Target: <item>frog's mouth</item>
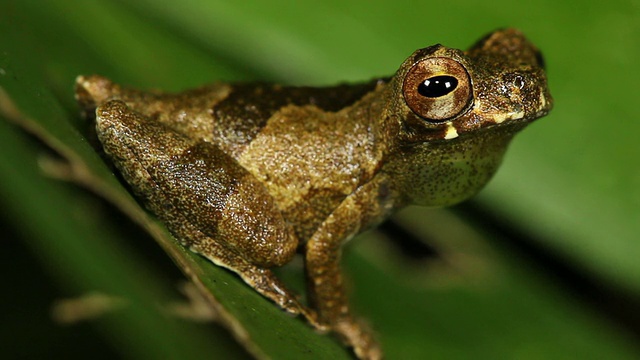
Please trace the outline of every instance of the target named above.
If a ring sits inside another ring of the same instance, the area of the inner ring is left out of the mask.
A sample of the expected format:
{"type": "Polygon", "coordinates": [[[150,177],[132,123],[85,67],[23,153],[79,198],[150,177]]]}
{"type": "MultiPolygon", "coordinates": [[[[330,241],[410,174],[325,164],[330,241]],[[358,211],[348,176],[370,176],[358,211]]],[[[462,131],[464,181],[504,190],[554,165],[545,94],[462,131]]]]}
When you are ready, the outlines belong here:
{"type": "MultiPolygon", "coordinates": [[[[530,99],[517,98],[518,103],[514,104],[512,111],[505,112],[493,115],[493,120],[495,124],[501,124],[505,122],[518,121],[532,122],[548,114],[553,106],[553,101],[546,87],[547,86],[538,88],[537,97],[533,94],[530,99]]],[[[534,94],[537,92],[531,92],[534,94]]]]}

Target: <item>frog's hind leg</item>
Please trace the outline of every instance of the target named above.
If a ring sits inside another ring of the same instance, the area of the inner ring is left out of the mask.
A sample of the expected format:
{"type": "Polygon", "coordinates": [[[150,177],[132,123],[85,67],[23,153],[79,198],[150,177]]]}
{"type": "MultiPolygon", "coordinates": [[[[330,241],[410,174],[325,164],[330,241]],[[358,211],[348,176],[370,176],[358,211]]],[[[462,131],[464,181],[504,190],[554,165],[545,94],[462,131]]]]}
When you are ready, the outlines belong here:
{"type": "Polygon", "coordinates": [[[243,167],[213,144],[188,138],[166,126],[130,109],[122,100],[112,100],[98,107],[96,122],[97,133],[106,153],[112,160],[132,189],[143,201],[148,209],[161,219],[180,242],[217,264],[235,272],[249,285],[290,312],[303,314],[315,325],[320,328],[314,313],[299,303],[295,295],[287,290],[268,268],[289,263],[297,249],[298,241],[292,229],[285,221],[265,187],[243,167]]]}
{"type": "MultiPolygon", "coordinates": [[[[293,232],[281,219],[280,213],[270,206],[270,197],[266,197],[261,184],[252,183],[246,179],[232,177],[231,182],[236,183],[223,185],[234,194],[220,197],[227,198],[214,215],[211,211],[193,211],[196,202],[202,199],[202,194],[189,194],[186,200],[180,198],[180,193],[189,193],[193,187],[207,192],[226,181],[218,179],[218,184],[212,184],[216,176],[220,177],[224,170],[229,170],[230,163],[217,168],[218,174],[209,173],[203,179],[208,179],[206,184],[200,183],[198,177],[187,176],[184,183],[187,188],[176,185],[164,191],[173,201],[162,202],[160,207],[150,204],[150,208],[164,221],[175,236],[191,250],[203,256],[218,266],[224,267],[238,274],[244,282],[288,312],[295,314],[301,314],[315,327],[321,330],[326,329],[318,322],[316,313],[299,302],[296,296],[287,289],[269,268],[282,265],[290,260],[294,255],[297,241],[293,232]]],[[[211,156],[206,156],[192,162],[186,161],[182,164],[192,164],[216,158],[211,156]]],[[[221,200],[216,194],[215,200],[208,199],[209,203],[221,200]]],[[[200,145],[209,148],[214,145],[204,143],[200,145]]]]}

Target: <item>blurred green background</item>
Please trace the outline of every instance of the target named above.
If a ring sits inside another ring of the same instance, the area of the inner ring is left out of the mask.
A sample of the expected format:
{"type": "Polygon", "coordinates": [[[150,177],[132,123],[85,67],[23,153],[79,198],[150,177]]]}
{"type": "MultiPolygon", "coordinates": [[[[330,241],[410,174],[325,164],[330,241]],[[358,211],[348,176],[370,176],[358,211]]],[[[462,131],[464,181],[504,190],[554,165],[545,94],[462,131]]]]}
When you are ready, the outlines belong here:
{"type": "MultiPolygon", "coordinates": [[[[640,146],[636,140],[640,127],[636,97],[640,74],[634,67],[640,58],[640,2],[614,1],[579,4],[555,1],[510,2],[446,1],[423,2],[405,1],[216,1],[194,0],[67,1],[3,0],[0,4],[0,117],[15,121],[17,110],[34,122],[54,147],[63,143],[117,194],[125,192],[85,140],[87,125],[80,122],[71,87],[76,75],[98,73],[124,84],[175,91],[217,80],[267,80],[293,84],[318,85],[390,75],[414,49],[437,43],[464,49],[495,27],[519,27],[544,52],[555,110],[518,136],[496,178],[476,199],[449,212],[413,208],[399,214],[383,233],[371,233],[351,244],[345,260],[357,311],[372,322],[389,359],[419,358],[450,359],[486,358],[497,359],[632,359],[640,357],[640,146]],[[402,253],[413,245],[427,255],[408,257],[402,253]]],[[[0,311],[3,358],[81,357],[172,358],[245,358],[249,356],[222,327],[177,320],[162,314],[157,305],[182,298],[175,286],[183,276],[150,237],[111,206],[80,187],[42,175],[43,162],[55,154],[8,122],[0,122],[0,201],[5,247],[0,256],[5,290],[0,311]],[[53,323],[49,314],[52,301],[93,291],[121,296],[131,301],[127,307],[90,324],[60,326],[53,323]]],[[[349,357],[334,340],[316,335],[246,289],[235,277],[217,269],[206,269],[215,283],[236,285],[238,293],[222,292],[215,294],[253,338],[250,353],[278,359],[349,357]]],[[[296,264],[282,274],[293,278],[296,264]]]]}

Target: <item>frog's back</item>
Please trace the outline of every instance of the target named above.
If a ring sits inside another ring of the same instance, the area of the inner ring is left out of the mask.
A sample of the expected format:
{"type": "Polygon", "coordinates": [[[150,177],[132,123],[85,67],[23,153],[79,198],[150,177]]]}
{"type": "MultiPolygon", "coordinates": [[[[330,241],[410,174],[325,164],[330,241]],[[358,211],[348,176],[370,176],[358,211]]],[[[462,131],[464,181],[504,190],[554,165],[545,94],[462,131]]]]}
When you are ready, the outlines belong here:
{"type": "Polygon", "coordinates": [[[212,142],[233,157],[237,157],[265,126],[276,112],[287,106],[314,106],[325,112],[337,112],[348,107],[376,88],[378,80],[357,84],[344,84],[326,87],[306,87],[284,86],[266,83],[215,83],[176,94],[140,90],[123,87],[102,76],[78,76],[76,88],[76,96],[84,116],[91,119],[97,107],[111,99],[123,100],[131,109],[166,125],[170,128],[190,138],[212,142]]]}
{"type": "Polygon", "coordinates": [[[238,84],[218,83],[176,94],[146,92],[122,87],[100,76],[78,78],[77,98],[85,113],[92,114],[97,106],[111,99],[122,99],[129,108],[160,123],[192,140],[213,143],[247,170],[262,183],[273,198],[288,222],[293,224],[300,240],[308,238],[322,220],[332,212],[342,200],[373,175],[378,166],[376,162],[378,151],[365,113],[354,114],[354,110],[364,103],[364,108],[369,107],[367,96],[383,84],[385,80],[374,80],[366,83],[320,87],[298,87],[259,83],[244,83],[238,84]]]}
{"type": "MultiPolygon", "coordinates": [[[[375,89],[377,81],[353,85],[341,85],[326,87],[300,87],[263,83],[248,83],[230,84],[227,96],[221,101],[215,104],[212,109],[213,133],[213,141],[232,156],[237,157],[265,127],[273,116],[284,108],[292,106],[298,107],[313,106],[324,112],[334,113],[344,109],[361,99],[365,95],[375,89]]],[[[300,122],[306,122],[301,117],[300,122]]]]}
{"type": "Polygon", "coordinates": [[[282,87],[275,85],[236,85],[225,100],[216,105],[213,112],[214,126],[214,141],[260,181],[274,198],[284,216],[294,227],[299,239],[303,241],[309,237],[323,220],[350,194],[373,174],[377,166],[369,119],[354,115],[352,111],[379,85],[378,80],[358,85],[343,85],[321,88],[299,87],[282,87]]]}

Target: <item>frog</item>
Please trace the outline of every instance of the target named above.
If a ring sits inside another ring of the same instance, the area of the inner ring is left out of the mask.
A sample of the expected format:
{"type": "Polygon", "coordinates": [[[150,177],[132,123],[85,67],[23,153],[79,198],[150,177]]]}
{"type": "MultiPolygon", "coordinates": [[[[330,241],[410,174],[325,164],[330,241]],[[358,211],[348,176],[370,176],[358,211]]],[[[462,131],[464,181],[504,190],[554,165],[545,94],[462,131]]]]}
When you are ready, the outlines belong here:
{"type": "Polygon", "coordinates": [[[470,198],[482,189],[496,172],[513,137],[533,121],[548,114],[553,105],[541,52],[516,28],[494,30],[464,51],[437,44],[414,51],[393,75],[359,83],[315,87],[253,82],[236,83],[218,82],[177,93],[138,90],[115,83],[100,75],[78,76],[75,87],[76,98],[84,118],[93,123],[102,151],[145,207],[158,218],[184,247],[237,274],[245,283],[289,313],[302,315],[317,331],[335,333],[360,359],[378,359],[384,356],[370,326],[352,313],[340,264],[343,246],[358,234],[377,225],[402,208],[413,204],[431,207],[449,206],[470,198]],[[304,302],[275,276],[273,270],[290,262],[298,253],[303,259],[308,301],[304,302]]]}

